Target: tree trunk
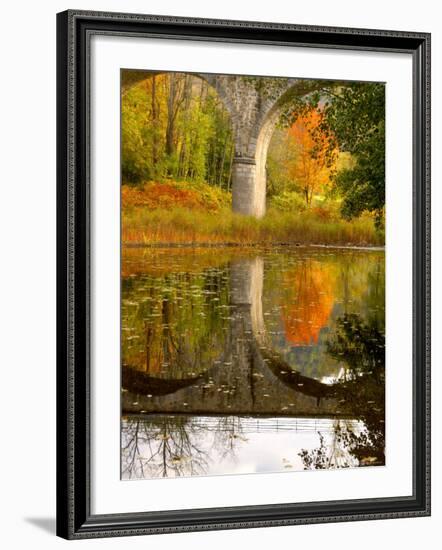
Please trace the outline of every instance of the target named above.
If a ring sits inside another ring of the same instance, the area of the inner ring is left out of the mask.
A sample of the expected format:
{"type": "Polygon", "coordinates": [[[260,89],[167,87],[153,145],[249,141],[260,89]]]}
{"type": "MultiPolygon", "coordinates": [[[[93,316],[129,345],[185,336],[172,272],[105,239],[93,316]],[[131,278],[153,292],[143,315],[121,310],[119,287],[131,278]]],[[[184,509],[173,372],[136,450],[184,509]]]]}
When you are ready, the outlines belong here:
{"type": "Polygon", "coordinates": [[[305,188],[303,189],[306,202],[306,205],[308,208],[309,204],[309,196],[308,189],[307,187],[303,187],[305,188]]]}
{"type": "Polygon", "coordinates": [[[186,75],[185,85],[184,90],[184,107],[185,117],[184,132],[182,137],[182,141],[179,158],[178,175],[184,178],[187,176],[188,170],[188,165],[187,158],[188,160],[187,141],[187,132],[189,131],[190,119],[190,113],[192,90],[192,76],[186,75]]]}
{"type": "Polygon", "coordinates": [[[174,109],[176,90],[176,77],[172,72],[169,76],[169,90],[168,103],[168,111],[166,133],[166,154],[170,157],[174,152],[174,124],[175,120],[174,113],[174,109]]]}
{"type": "Polygon", "coordinates": [[[234,153],[235,149],[233,141],[232,140],[231,147],[230,155],[229,168],[226,190],[228,191],[231,189],[231,185],[232,173],[233,165],[234,153]]]}
{"type": "Polygon", "coordinates": [[[224,167],[227,149],[228,141],[228,135],[227,133],[225,139],[224,143],[223,152],[221,160],[220,168],[219,169],[218,184],[221,188],[222,186],[222,180],[224,171],[224,167]]]}
{"type": "Polygon", "coordinates": [[[158,153],[158,136],[157,132],[158,128],[158,115],[156,101],[156,77],[155,74],[152,78],[152,83],[151,106],[151,116],[153,128],[152,153],[152,161],[155,173],[157,173],[158,153]]]}

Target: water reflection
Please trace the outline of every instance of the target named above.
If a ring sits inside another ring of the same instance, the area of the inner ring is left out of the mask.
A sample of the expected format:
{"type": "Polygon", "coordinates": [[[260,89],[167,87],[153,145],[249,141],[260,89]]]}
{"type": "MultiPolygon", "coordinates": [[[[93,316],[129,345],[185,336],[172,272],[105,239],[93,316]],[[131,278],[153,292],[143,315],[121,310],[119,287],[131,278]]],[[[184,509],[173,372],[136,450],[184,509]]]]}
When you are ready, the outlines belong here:
{"type": "Polygon", "coordinates": [[[337,442],[336,435],[341,429],[357,433],[361,431],[361,424],[354,420],[297,418],[286,417],[278,418],[259,418],[228,416],[222,417],[176,416],[151,415],[147,417],[123,417],[122,428],[122,479],[131,479],[236,473],[270,472],[303,469],[305,447],[313,454],[319,439],[324,448],[333,449],[333,454],[328,467],[342,467],[343,464],[357,466],[359,461],[344,447],[337,442]]]}
{"type": "Polygon", "coordinates": [[[375,251],[321,250],[306,248],[249,252],[237,250],[124,250],[122,288],[122,478],[136,478],[312,468],[329,468],[384,463],[384,392],[384,253],[375,251]],[[297,427],[301,421],[310,428],[301,432],[297,427]],[[250,427],[261,421],[262,431],[250,427]]]}
{"type": "Polygon", "coordinates": [[[302,345],[318,344],[320,332],[327,325],[333,310],[336,284],[336,266],[326,265],[312,258],[305,258],[297,265],[284,273],[283,284],[284,290],[281,295],[281,307],[285,338],[289,344],[302,345]],[[286,298],[288,298],[289,307],[287,303],[286,298]]]}

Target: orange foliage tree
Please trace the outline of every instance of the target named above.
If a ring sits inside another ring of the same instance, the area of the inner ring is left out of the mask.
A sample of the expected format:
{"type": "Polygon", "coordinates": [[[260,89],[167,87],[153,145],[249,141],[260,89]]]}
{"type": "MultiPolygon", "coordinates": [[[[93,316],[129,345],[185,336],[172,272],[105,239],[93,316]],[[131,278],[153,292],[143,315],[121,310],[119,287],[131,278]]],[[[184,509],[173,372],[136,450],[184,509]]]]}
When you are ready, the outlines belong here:
{"type": "Polygon", "coordinates": [[[304,196],[307,206],[311,205],[313,195],[330,184],[331,176],[336,166],[338,151],[330,147],[332,136],[324,130],[323,115],[319,109],[311,108],[299,115],[288,131],[289,138],[296,148],[297,154],[288,167],[288,173],[293,180],[300,188],[304,196]]]}

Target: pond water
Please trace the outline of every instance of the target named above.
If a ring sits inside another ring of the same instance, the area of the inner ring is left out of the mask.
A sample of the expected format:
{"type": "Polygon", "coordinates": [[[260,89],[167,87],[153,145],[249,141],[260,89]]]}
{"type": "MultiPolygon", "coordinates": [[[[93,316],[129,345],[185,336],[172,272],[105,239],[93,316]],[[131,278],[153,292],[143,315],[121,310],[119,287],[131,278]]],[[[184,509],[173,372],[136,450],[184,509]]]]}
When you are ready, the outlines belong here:
{"type": "Polygon", "coordinates": [[[122,330],[121,339],[122,373],[121,474],[123,479],[283,471],[385,465],[385,324],[384,320],[385,268],[384,251],[304,247],[260,249],[225,248],[122,248],[122,330]]]}

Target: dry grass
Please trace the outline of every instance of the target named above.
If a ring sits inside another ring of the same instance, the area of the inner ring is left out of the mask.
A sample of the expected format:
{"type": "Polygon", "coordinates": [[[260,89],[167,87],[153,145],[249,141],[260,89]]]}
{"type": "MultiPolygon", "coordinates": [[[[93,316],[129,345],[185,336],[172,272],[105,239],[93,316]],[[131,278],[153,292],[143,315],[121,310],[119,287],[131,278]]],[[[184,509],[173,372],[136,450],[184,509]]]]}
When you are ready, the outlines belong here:
{"type": "Polygon", "coordinates": [[[153,210],[143,207],[132,206],[124,208],[122,218],[122,243],[155,244],[222,244],[241,245],[281,243],[359,245],[384,245],[384,233],[375,231],[372,217],[367,215],[350,222],[340,219],[325,219],[314,211],[296,212],[282,212],[271,208],[262,220],[236,214],[228,208],[222,208],[216,212],[211,212],[175,207],[166,209],[158,208],[153,210]]]}

